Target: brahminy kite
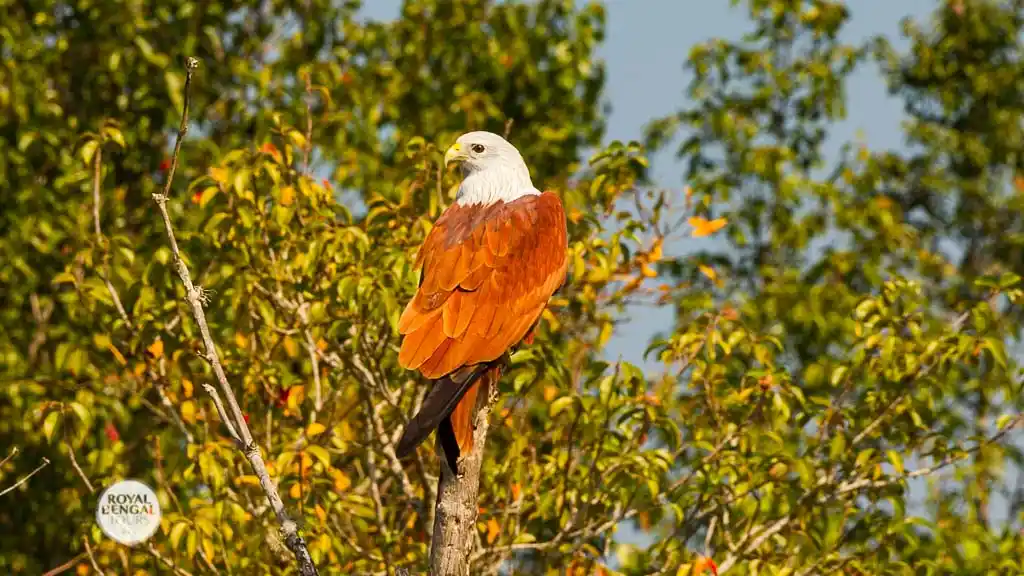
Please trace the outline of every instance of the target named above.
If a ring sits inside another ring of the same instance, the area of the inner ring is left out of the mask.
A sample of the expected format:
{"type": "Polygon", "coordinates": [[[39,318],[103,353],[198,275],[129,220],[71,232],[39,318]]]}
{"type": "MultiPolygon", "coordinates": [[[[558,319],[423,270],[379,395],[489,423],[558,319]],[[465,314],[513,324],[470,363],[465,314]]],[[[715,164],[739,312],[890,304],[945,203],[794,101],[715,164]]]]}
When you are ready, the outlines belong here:
{"type": "Polygon", "coordinates": [[[532,183],[530,173],[519,151],[500,135],[477,130],[463,135],[445,152],[444,165],[458,163],[464,176],[453,204],[443,212],[421,245],[415,264],[422,269],[418,290],[400,317],[398,328],[403,337],[398,361],[404,368],[414,369],[433,382],[419,410],[406,427],[395,451],[400,458],[407,456],[436,428],[441,446],[451,471],[456,472],[460,454],[468,454],[473,444],[473,417],[479,389],[495,387],[510,352],[522,342],[531,343],[534,329],[551,296],[564,282],[567,269],[566,217],[559,197],[551,191],[541,193],[532,183]]]}

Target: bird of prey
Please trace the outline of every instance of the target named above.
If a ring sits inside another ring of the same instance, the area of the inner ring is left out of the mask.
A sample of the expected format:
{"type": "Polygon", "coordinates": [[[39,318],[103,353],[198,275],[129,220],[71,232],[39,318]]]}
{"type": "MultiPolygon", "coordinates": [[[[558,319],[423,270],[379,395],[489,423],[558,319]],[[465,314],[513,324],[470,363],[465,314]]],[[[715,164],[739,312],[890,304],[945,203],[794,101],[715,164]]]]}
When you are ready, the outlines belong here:
{"type": "Polygon", "coordinates": [[[435,429],[450,469],[456,473],[460,454],[468,454],[473,444],[473,417],[479,389],[493,390],[512,350],[522,342],[532,343],[534,329],[551,296],[565,281],[567,266],[566,218],[560,198],[552,191],[540,192],[532,183],[529,170],[518,150],[500,135],[479,130],[461,135],[445,153],[445,167],[456,162],[464,175],[454,203],[444,211],[426,237],[417,255],[416,266],[422,268],[418,290],[400,317],[398,328],[403,337],[398,361],[404,368],[417,370],[433,383],[419,410],[406,427],[395,451],[401,459],[408,455],[435,429]]]}

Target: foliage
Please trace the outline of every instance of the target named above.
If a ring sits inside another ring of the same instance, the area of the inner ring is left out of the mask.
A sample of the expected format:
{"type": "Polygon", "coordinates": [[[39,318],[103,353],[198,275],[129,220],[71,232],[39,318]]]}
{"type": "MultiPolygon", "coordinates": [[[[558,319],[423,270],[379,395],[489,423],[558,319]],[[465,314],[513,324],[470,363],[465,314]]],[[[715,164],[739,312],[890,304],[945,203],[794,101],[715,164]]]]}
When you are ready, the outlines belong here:
{"type": "Polygon", "coordinates": [[[911,48],[902,53],[883,37],[852,46],[839,36],[853,6],[821,0],[750,0],[746,5],[755,30],[741,41],[718,39],[692,47],[690,107],[651,124],[646,145],[611,143],[583,164],[581,153],[601,140],[603,67],[593,54],[603,35],[604,9],[551,0],[531,4],[408,0],[392,24],[361,21],[355,2],[308,1],[266,3],[39,3],[5,5],[0,54],[0,191],[8,208],[0,214],[0,375],[0,438],[21,451],[0,466],[0,491],[48,460],[52,462],[2,498],[0,523],[20,529],[0,545],[0,570],[38,574],[70,559],[120,572],[288,573],[294,565],[249,465],[228,439],[203,385],[213,383],[151,199],[166,179],[167,138],[180,118],[183,56],[199,56],[191,130],[168,206],[186,262],[210,298],[206,311],[226,369],[273,476],[323,573],[423,572],[438,461],[428,445],[404,468],[392,447],[425,386],[397,365],[395,323],[416,282],[414,250],[452,195],[455,178],[439,168],[443,146],[464,129],[510,130],[539,183],[561,191],[569,216],[570,280],[553,301],[535,345],[515,355],[486,451],[474,572],[687,574],[710,554],[723,572],[779,574],[1007,573],[1024,554],[1019,494],[1008,484],[1021,457],[1008,428],[1020,421],[1021,376],[1010,347],[1020,331],[1021,123],[1019,39],[1024,5],[990,0],[956,1],[938,7],[933,25],[906,23],[911,48]],[[826,163],[823,148],[830,126],[844,115],[846,79],[856,68],[877,63],[909,113],[907,150],[877,151],[851,143],[838,161],[826,163]],[[165,519],[148,546],[127,549],[102,536],[92,522],[96,490],[127,476],[157,487],[165,519]],[[666,369],[659,374],[601,358],[623,304],[644,301],[676,311],[679,326],[650,347],[666,369]],[[679,133],[688,186],[685,194],[647,191],[645,154],[679,133]],[[694,236],[714,235],[721,248],[671,256],[689,217],[694,236]],[[652,543],[641,548],[615,538],[629,522],[652,543]],[[913,479],[927,480],[925,505],[914,502],[913,479]]]}

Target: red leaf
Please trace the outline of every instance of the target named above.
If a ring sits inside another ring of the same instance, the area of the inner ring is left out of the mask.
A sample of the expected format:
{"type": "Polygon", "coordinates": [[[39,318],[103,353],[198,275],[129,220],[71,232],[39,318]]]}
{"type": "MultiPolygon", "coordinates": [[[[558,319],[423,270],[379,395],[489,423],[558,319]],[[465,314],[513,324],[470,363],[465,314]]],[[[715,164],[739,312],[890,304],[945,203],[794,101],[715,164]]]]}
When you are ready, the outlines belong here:
{"type": "Polygon", "coordinates": [[[108,439],[112,442],[118,442],[120,439],[119,433],[116,427],[110,422],[108,422],[105,427],[104,432],[108,439]]]}

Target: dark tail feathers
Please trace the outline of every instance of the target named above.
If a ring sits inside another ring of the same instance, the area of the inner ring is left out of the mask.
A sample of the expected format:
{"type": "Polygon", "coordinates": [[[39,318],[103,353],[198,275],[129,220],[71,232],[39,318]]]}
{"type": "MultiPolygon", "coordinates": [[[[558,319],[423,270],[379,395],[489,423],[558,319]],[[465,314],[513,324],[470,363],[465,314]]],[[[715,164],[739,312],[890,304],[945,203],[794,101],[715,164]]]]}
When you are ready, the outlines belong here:
{"type": "Polygon", "coordinates": [[[495,361],[465,366],[440,379],[434,381],[431,389],[427,394],[418,412],[408,423],[396,447],[396,454],[399,459],[404,459],[413,453],[418,445],[423,442],[430,433],[437,429],[445,456],[452,471],[456,471],[459,450],[451,424],[448,418],[469,389],[489,370],[496,365],[505,363],[503,356],[495,361]]]}

